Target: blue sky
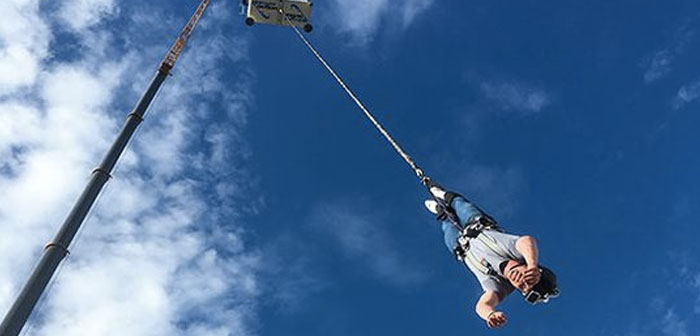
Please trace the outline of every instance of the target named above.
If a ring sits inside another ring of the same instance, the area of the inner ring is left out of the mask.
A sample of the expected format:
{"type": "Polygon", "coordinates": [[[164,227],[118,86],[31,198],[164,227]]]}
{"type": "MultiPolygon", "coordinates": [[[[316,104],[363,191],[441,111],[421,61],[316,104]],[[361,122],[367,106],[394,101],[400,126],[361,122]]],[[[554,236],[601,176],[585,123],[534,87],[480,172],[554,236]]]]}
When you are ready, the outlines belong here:
{"type": "MultiPolygon", "coordinates": [[[[472,310],[480,290],[473,276],[453,259],[443,245],[438,226],[421,205],[426,193],[408,168],[288,28],[265,26],[244,27],[234,1],[214,1],[91,215],[48,295],[42,301],[28,334],[113,335],[360,335],[490,334],[472,310]]],[[[700,191],[697,131],[700,103],[700,4],[691,0],[656,3],[589,1],[584,4],[558,1],[497,2],[480,0],[448,5],[432,0],[405,0],[400,7],[386,0],[330,0],[315,2],[311,40],[412,157],[437,181],[470,197],[513,233],[530,234],[539,239],[542,262],[558,272],[563,295],[546,306],[531,307],[514,295],[503,306],[511,321],[498,335],[691,335],[700,328],[700,259],[697,244],[700,191]]],[[[0,213],[0,311],[5,312],[46,242],[52,237],[69,208],[176,35],[196,6],[197,1],[64,1],[9,0],[0,4],[0,11],[11,14],[0,28],[0,186],[4,190],[0,213]]]]}

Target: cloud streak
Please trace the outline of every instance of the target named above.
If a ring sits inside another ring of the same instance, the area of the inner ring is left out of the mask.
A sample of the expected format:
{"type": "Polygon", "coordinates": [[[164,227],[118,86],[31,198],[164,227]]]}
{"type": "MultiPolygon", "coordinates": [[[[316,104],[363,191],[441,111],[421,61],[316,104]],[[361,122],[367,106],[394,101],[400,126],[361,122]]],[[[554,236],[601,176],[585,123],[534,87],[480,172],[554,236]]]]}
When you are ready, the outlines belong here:
{"type": "Polygon", "coordinates": [[[684,107],[688,104],[694,102],[700,98],[700,80],[697,81],[681,87],[672,101],[672,105],[674,109],[680,109],[684,107]]]}
{"type": "Polygon", "coordinates": [[[673,69],[673,63],[685,53],[688,44],[695,38],[696,30],[692,21],[681,26],[675,33],[670,43],[666,47],[656,51],[653,55],[642,62],[642,66],[646,67],[643,77],[646,84],[652,83],[668,75],[673,69]]]}
{"type": "Polygon", "coordinates": [[[460,171],[456,173],[456,185],[459,190],[463,190],[464,194],[467,198],[471,199],[497,219],[502,218],[508,218],[513,216],[517,213],[519,206],[519,199],[527,186],[527,180],[520,169],[513,167],[494,167],[479,165],[459,165],[460,171]],[[470,167],[465,169],[462,167],[470,167]]]}
{"type": "Polygon", "coordinates": [[[648,84],[660,79],[666,75],[671,71],[671,67],[672,63],[676,57],[676,55],[666,48],[655,53],[650,62],[647,69],[644,74],[644,81],[648,84]]]}
{"type": "Polygon", "coordinates": [[[382,229],[384,220],[381,215],[371,213],[343,201],[336,201],[317,205],[312,212],[311,221],[313,227],[326,235],[336,242],[345,257],[355,261],[362,265],[367,265],[374,276],[390,284],[401,287],[411,286],[419,284],[425,280],[426,276],[413,265],[402,258],[392,241],[388,232],[382,229]]]}
{"type": "Polygon", "coordinates": [[[692,281],[692,287],[695,292],[696,297],[695,300],[694,313],[698,315],[700,315],[700,273],[697,273],[692,281]]]}
{"type": "Polygon", "coordinates": [[[355,0],[351,1],[343,0],[332,0],[333,9],[332,14],[335,19],[329,20],[332,24],[333,28],[340,33],[349,34],[352,38],[352,42],[363,45],[371,42],[382,27],[390,27],[397,24],[403,29],[409,27],[418,16],[425,11],[433,4],[434,0],[407,0],[401,1],[400,5],[394,2],[387,0],[355,0]]]}
{"type": "Polygon", "coordinates": [[[317,254],[322,252],[313,249],[296,237],[289,235],[284,235],[273,238],[268,243],[265,251],[266,261],[262,270],[263,278],[275,280],[263,282],[266,305],[274,306],[286,313],[294,313],[309,307],[308,300],[332,285],[321,275],[317,261],[317,254]]]}
{"type": "Polygon", "coordinates": [[[670,336],[688,336],[687,323],[678,316],[673,309],[668,309],[663,317],[661,321],[661,330],[663,335],[670,336]]]}
{"type": "Polygon", "coordinates": [[[541,89],[512,81],[486,81],[481,83],[479,88],[484,97],[506,111],[510,110],[519,111],[529,114],[537,113],[551,104],[551,95],[547,92],[541,89]]]}

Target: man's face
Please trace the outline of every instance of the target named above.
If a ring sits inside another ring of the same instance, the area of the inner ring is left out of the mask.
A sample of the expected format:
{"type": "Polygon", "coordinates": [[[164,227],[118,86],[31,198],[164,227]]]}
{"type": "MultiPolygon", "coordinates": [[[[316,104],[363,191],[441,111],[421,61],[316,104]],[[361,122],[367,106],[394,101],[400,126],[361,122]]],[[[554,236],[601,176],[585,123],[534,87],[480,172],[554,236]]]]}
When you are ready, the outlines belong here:
{"type": "Polygon", "coordinates": [[[509,261],[507,265],[504,270],[504,274],[511,284],[516,288],[522,292],[525,293],[529,292],[532,288],[532,286],[527,284],[525,280],[525,274],[526,266],[518,263],[514,261],[509,261]]]}

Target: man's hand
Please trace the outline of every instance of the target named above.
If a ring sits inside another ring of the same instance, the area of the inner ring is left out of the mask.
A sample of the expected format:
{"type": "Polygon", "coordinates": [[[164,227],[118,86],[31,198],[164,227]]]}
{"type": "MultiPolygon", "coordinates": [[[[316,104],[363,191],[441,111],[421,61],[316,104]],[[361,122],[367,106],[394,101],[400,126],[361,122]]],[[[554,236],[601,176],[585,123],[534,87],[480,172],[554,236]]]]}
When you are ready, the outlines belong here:
{"type": "Polygon", "coordinates": [[[502,312],[494,311],[487,315],[488,316],[486,320],[486,322],[489,328],[497,328],[502,326],[506,324],[507,320],[506,315],[502,312]]]}
{"type": "Polygon", "coordinates": [[[520,268],[516,267],[514,267],[507,273],[507,278],[513,282],[517,283],[521,283],[525,277],[525,273],[520,268]]]}
{"type": "Polygon", "coordinates": [[[525,265],[520,265],[506,270],[506,278],[519,290],[525,293],[531,290],[540,280],[541,275],[539,267],[535,266],[525,265]]]}
{"type": "Polygon", "coordinates": [[[491,328],[495,328],[503,325],[506,321],[505,315],[501,312],[496,311],[496,307],[500,301],[499,297],[497,293],[493,291],[485,291],[482,295],[477,303],[476,307],[476,311],[480,318],[486,321],[487,325],[491,328]]]}
{"type": "Polygon", "coordinates": [[[527,265],[525,270],[524,273],[523,279],[527,285],[531,288],[535,286],[540,280],[541,276],[541,272],[538,266],[536,265],[527,265]]]}

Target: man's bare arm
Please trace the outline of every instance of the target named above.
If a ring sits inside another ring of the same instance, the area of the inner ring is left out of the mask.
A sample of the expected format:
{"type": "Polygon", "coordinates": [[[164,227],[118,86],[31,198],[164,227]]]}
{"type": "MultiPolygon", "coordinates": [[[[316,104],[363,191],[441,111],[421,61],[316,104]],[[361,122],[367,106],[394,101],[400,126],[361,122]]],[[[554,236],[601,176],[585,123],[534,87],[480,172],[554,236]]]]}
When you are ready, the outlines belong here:
{"type": "Polygon", "coordinates": [[[522,254],[528,266],[536,267],[538,263],[538,250],[536,242],[534,238],[530,236],[523,236],[518,239],[515,246],[517,251],[522,254]]]}
{"type": "Polygon", "coordinates": [[[524,280],[530,288],[538,283],[540,279],[540,273],[538,265],[538,254],[539,254],[536,242],[534,238],[530,236],[523,236],[516,241],[516,248],[523,256],[526,262],[526,269],[524,273],[524,280]]]}
{"type": "Polygon", "coordinates": [[[507,320],[505,315],[501,312],[496,311],[496,307],[499,303],[500,299],[496,292],[492,291],[485,291],[481,296],[476,305],[476,313],[483,319],[484,319],[489,327],[494,328],[499,327],[505,324],[507,320]]]}

